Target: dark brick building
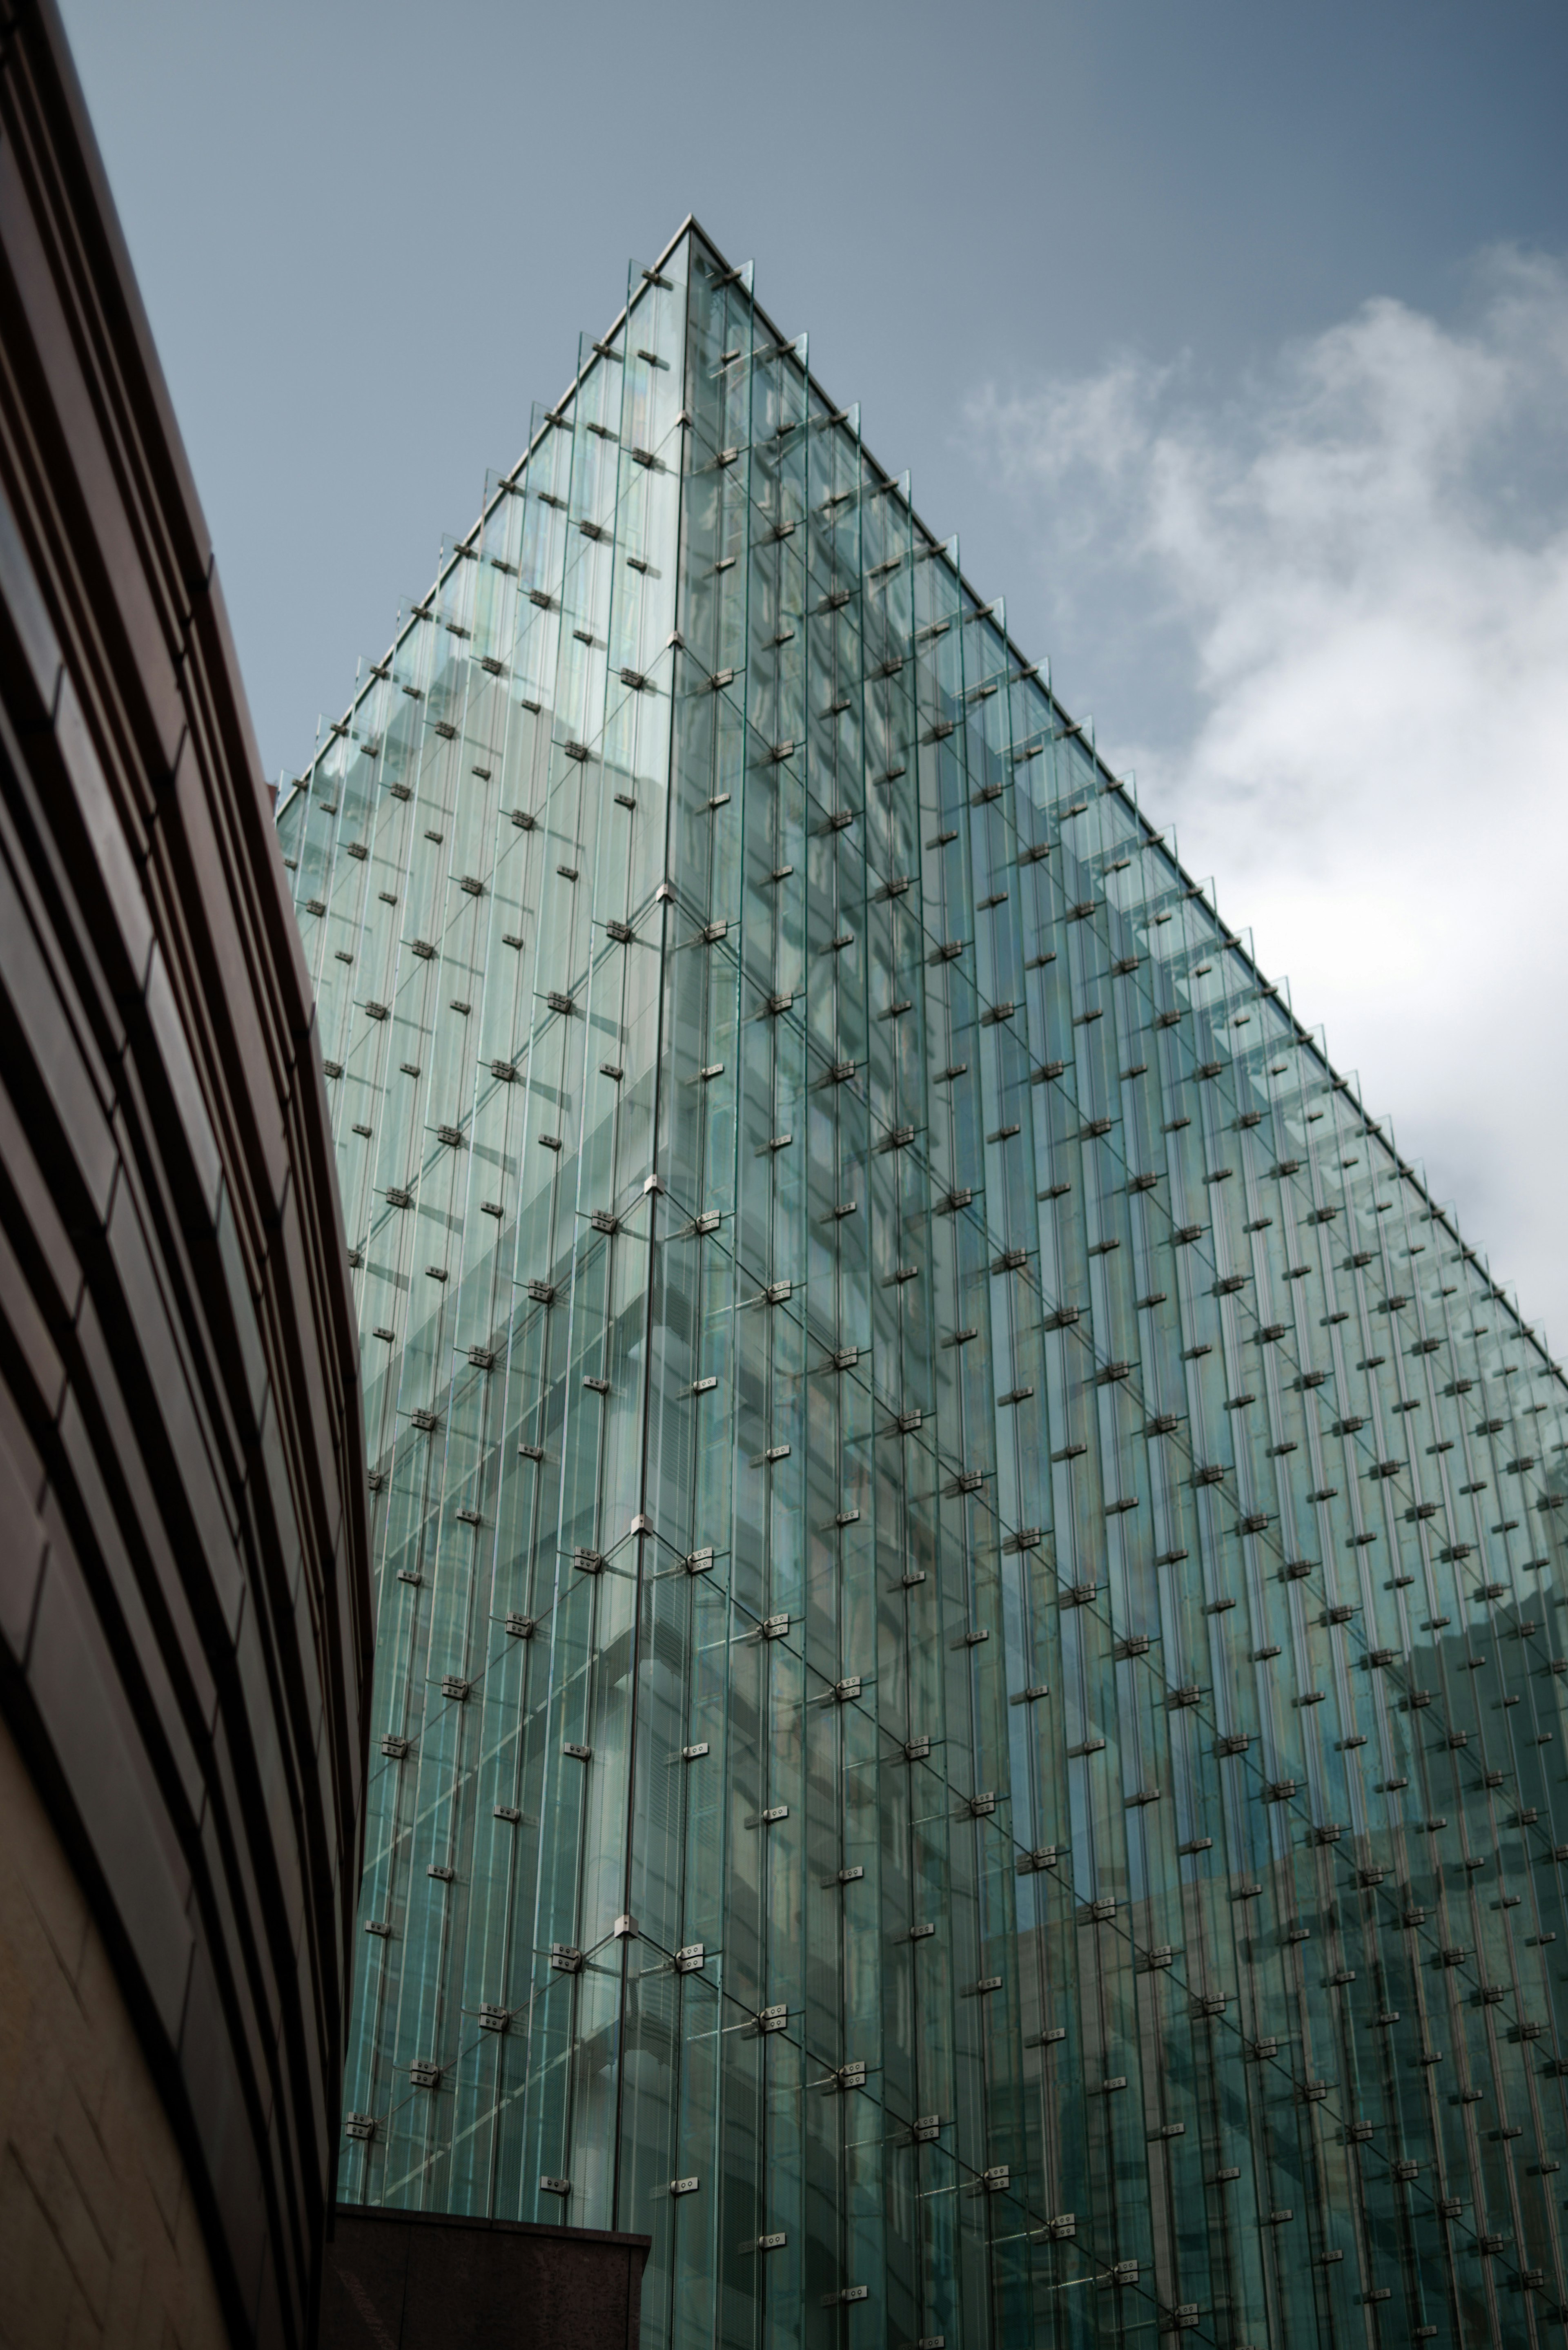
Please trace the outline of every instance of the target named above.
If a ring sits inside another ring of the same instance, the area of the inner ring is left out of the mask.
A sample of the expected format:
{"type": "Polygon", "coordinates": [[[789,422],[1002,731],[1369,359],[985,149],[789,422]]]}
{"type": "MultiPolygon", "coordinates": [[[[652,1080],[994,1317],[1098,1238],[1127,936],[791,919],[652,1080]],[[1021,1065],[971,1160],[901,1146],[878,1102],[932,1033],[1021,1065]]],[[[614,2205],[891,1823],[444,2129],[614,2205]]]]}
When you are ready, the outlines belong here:
{"type": "Polygon", "coordinates": [[[334,2164],[358,1863],[370,1627],[358,1350],[309,989],[207,536],[57,15],[48,0],[24,0],[0,29],[0,2340],[303,2345],[311,2338],[334,2164]]]}

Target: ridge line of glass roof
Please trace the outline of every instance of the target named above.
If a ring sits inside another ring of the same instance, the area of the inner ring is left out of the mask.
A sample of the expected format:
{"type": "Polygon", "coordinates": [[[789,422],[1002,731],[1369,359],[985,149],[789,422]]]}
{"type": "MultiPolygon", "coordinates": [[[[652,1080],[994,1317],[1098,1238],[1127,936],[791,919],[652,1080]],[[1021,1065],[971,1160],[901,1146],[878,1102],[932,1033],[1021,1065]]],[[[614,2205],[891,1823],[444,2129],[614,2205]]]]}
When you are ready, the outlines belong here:
{"type": "MultiPolygon", "coordinates": [[[[569,399],[575,398],[600,356],[596,348],[593,358],[580,366],[566,388],[545,411],[546,426],[530,440],[516,461],[501,478],[504,490],[509,489],[541,443],[544,432],[569,399]]],[[[433,598],[482,531],[483,524],[499,502],[498,497],[482,504],[480,515],[464,536],[455,542],[457,553],[452,562],[439,567],[423,603],[433,598]]],[[[690,230],[697,226],[694,216],[689,213],[649,267],[654,274],[661,270],[690,230]]],[[[393,636],[386,659],[389,660],[421,619],[430,616],[416,603],[406,626],[393,636]]],[[[628,297],[600,338],[600,342],[608,344],[628,322],[631,303],[628,297]]],[[[304,775],[296,775],[280,792],[275,816],[304,784],[304,775]]],[[[352,693],[343,713],[346,721],[374,686],[369,681],[352,693]]],[[[700,230],[714,256],[722,259],[710,239],[700,230]]],[[[314,754],[306,774],[316,764],[317,754],[314,754]]]]}
{"type": "MultiPolygon", "coordinates": [[[[1386,1139],[1358,1091],[1351,1095],[1351,1079],[1342,1075],[1292,1007],[1296,1046],[1311,1055],[1335,1089],[1346,1091],[1365,1128],[1383,1141],[1392,1155],[1396,1175],[1410,1184],[1428,1210],[1428,1221],[1440,1225],[1480,1271],[1478,1253],[1432,1196],[1426,1181],[1403,1161],[1396,1145],[1386,1139]]],[[[546,411],[545,424],[504,476],[496,499],[482,504],[480,516],[457,544],[453,561],[439,568],[425,602],[433,598],[462,559],[466,559],[501,495],[510,491],[566,402],[576,396],[601,357],[597,348],[546,411]]],[[[685,238],[697,237],[723,273],[731,273],[734,266],[691,211],[645,272],[645,283],[660,272],[685,238]]],[[[1131,802],[1148,847],[1158,847],[1190,894],[1203,898],[1203,885],[1193,878],[1137,802],[1131,802]]],[[[1485,1275],[1495,1300],[1512,1316],[1520,1334],[1561,1379],[1568,1375],[1501,1290],[1488,1265],[1485,1275]]],[[[1229,931],[1214,904],[1210,910],[1221,931],[1226,951],[1236,955],[1262,988],[1267,983],[1254,954],[1229,931]]],[[[1090,755],[1106,790],[1128,798],[1126,784],[1111,771],[1096,745],[1090,744],[1090,755]]],[[[925,536],[928,555],[942,554],[949,542],[939,538],[909,500],[906,500],[912,525],[925,536]]],[[[753,313],[768,330],[781,353],[794,350],[753,292],[749,297],[753,313]]],[[[807,363],[802,369],[807,393],[814,391],[826,404],[831,417],[843,415],[807,363]]],[[[633,299],[629,295],[598,341],[607,345],[628,324],[633,299]]],[[[858,448],[884,487],[891,490],[897,481],[860,438],[858,448]]],[[[1007,629],[996,632],[1021,672],[1033,668],[1007,629]]],[[[416,605],[407,626],[394,637],[387,657],[389,660],[427,612],[416,605]]],[[[956,562],[952,567],[959,588],[981,608],[982,598],[956,562]]],[[[352,695],[345,712],[346,721],[378,681],[373,673],[362,689],[352,695]]],[[[1050,705],[1064,723],[1071,718],[1052,683],[1044,689],[1050,705]]],[[[291,777],[287,800],[280,790],[275,816],[304,785],[304,775],[291,777]]],[[[317,751],[306,773],[317,764],[317,751]]]]}

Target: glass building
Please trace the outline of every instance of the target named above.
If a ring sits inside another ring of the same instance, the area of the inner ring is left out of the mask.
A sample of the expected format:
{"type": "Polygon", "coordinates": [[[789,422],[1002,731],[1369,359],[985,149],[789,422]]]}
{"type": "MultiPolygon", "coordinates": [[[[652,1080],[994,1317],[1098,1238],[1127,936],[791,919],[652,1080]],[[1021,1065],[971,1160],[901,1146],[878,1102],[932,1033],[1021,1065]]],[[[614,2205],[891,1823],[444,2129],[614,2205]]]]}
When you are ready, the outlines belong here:
{"type": "Polygon", "coordinates": [[[379,1613],[369,1822],[341,2192],[369,2201],[652,2232],[642,2321],[651,2345],[1200,2343],[1535,2342],[1568,2291],[1563,2272],[1568,1665],[1564,1382],[1540,1341],[1215,905],[914,509],[736,271],[689,222],[580,365],[318,748],[277,812],[318,1006],[362,1336],[379,1613]]]}

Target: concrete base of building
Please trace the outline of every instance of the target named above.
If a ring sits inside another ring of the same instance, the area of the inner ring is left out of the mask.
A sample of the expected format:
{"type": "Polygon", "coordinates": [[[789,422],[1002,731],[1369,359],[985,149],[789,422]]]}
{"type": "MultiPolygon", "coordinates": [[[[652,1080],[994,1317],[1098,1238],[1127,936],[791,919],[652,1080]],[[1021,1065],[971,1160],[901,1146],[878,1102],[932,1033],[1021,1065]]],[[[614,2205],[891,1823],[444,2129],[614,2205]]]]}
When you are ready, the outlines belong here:
{"type": "Polygon", "coordinates": [[[103,1943],[67,1856],[8,1730],[0,1725],[0,2344],[35,2350],[40,2345],[179,2345],[181,2350],[226,2350],[229,2341],[183,2162],[103,1943]]]}
{"type": "Polygon", "coordinates": [[[388,2208],[339,2205],[326,2253],[318,2350],[422,2350],[438,2342],[443,2350],[636,2350],[642,2272],[652,2239],[643,2235],[409,2212],[388,2208]]]}

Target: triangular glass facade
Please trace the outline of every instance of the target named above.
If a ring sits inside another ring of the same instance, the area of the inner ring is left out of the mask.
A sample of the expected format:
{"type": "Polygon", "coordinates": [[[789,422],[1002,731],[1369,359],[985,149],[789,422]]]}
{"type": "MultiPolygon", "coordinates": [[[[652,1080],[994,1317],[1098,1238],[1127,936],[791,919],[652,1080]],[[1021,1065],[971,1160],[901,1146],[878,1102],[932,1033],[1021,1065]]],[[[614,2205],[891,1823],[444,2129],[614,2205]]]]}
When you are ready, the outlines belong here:
{"type": "Polygon", "coordinates": [[[1563,2280],[1565,1742],[1564,1385],[1540,1345],[1236,937],[912,509],[734,272],[689,224],[549,411],[278,811],[317,1000],[362,1335],[380,1600],[371,1800],[341,2193],[351,2199],[651,2231],[643,2339],[654,2345],[1197,2341],[1220,2345],[1533,2339],[1563,2280]]]}

